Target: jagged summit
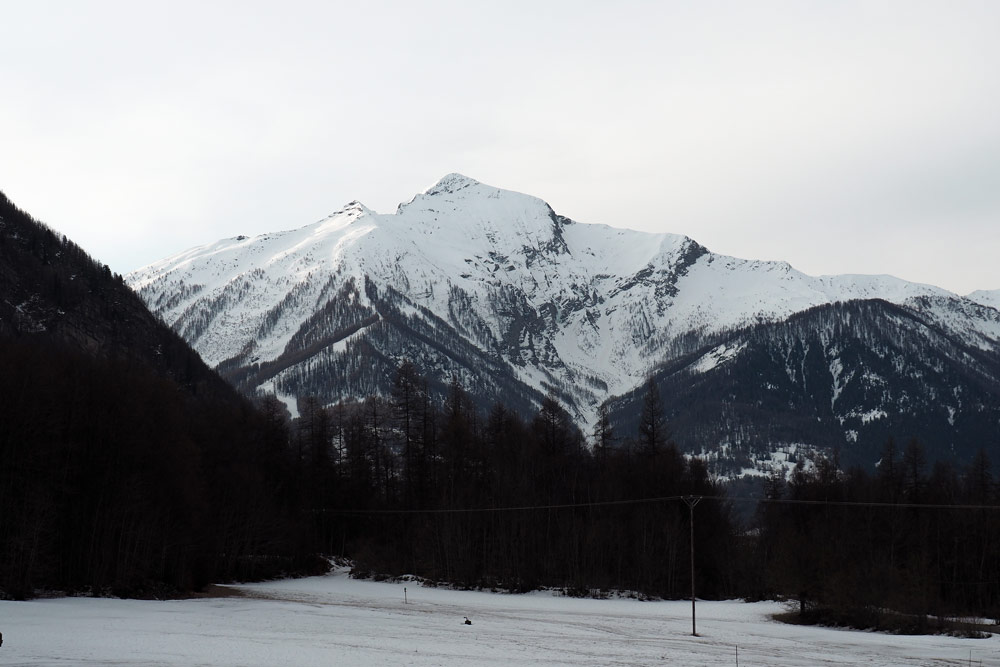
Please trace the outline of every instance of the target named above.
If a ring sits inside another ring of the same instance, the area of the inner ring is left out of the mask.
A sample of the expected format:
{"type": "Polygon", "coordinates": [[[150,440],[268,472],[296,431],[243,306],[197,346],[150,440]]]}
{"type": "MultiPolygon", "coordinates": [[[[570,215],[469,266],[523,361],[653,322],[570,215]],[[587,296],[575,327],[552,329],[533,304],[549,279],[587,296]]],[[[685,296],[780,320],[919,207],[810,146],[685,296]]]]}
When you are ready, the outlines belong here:
{"type": "Polygon", "coordinates": [[[332,215],[342,214],[359,216],[365,214],[374,213],[374,211],[366,206],[358,200],[353,200],[344,206],[332,215]]]}
{"type": "Polygon", "coordinates": [[[423,193],[429,195],[442,194],[453,194],[462,189],[470,187],[484,185],[476,180],[456,172],[445,175],[423,193]]]}

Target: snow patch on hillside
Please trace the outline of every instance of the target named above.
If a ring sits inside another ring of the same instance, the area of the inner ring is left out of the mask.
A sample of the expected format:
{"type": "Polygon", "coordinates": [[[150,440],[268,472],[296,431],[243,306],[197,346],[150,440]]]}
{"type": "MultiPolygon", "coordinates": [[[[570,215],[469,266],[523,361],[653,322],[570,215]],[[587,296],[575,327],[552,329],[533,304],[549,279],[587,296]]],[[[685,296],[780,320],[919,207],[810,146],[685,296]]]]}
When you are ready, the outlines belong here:
{"type": "Polygon", "coordinates": [[[704,373],[715,368],[720,365],[735,358],[748,346],[745,340],[735,344],[723,344],[713,349],[701,357],[689,367],[691,371],[697,373],[704,373]]]}

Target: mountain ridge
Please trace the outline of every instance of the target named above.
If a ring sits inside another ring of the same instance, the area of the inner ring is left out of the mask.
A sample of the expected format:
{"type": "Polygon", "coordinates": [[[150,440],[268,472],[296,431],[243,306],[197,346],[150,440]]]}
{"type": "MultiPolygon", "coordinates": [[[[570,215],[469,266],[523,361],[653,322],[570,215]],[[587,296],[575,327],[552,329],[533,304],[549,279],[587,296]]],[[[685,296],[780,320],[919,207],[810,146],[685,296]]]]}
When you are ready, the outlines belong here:
{"type": "Polygon", "coordinates": [[[813,307],[878,298],[919,314],[973,346],[993,352],[1000,348],[1000,310],[940,288],[886,276],[808,276],[785,262],[747,260],[715,254],[685,235],[636,231],[574,221],[558,214],[540,198],[486,185],[460,174],[449,174],[387,215],[353,202],[320,221],[293,230],[224,240],[189,250],[130,274],[127,279],[153,309],[216,367],[224,363],[238,375],[245,391],[274,390],[289,402],[309,391],[328,403],[372,393],[388,394],[394,366],[404,359],[416,360],[429,379],[444,387],[452,375],[479,391],[483,406],[513,394],[529,410],[546,393],[555,392],[582,424],[592,423],[601,402],[634,390],[658,367],[730,331],[781,322],[813,307]]]}

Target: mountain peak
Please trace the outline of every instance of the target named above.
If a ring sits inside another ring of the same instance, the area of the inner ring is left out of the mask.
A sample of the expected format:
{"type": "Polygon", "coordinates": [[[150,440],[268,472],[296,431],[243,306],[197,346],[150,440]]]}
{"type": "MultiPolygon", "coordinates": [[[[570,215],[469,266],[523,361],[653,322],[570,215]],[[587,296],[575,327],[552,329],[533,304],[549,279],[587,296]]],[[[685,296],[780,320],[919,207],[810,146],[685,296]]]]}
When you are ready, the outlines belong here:
{"type": "Polygon", "coordinates": [[[443,177],[434,185],[430,188],[426,190],[424,194],[431,195],[443,193],[453,193],[470,186],[483,185],[480,182],[459,173],[449,173],[443,177]]]}
{"type": "Polygon", "coordinates": [[[373,213],[373,211],[359,201],[353,200],[331,215],[354,215],[356,218],[369,213],[373,213]]]}

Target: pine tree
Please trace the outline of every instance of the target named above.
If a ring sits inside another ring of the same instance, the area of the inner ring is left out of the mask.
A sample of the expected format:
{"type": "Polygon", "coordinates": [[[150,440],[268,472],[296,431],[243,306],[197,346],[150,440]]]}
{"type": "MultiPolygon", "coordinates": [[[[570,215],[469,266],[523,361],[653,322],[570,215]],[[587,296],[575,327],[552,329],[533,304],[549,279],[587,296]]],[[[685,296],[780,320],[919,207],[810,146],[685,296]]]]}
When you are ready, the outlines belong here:
{"type": "Polygon", "coordinates": [[[646,382],[642,413],[639,425],[639,449],[645,456],[652,456],[662,450],[669,438],[665,416],[658,387],[653,377],[651,375],[646,382]]]}
{"type": "Polygon", "coordinates": [[[603,402],[598,408],[597,419],[594,428],[593,435],[594,455],[603,463],[607,457],[610,450],[614,445],[615,437],[611,424],[609,410],[607,402],[603,402]]]}
{"type": "Polygon", "coordinates": [[[421,380],[413,364],[406,359],[399,367],[394,382],[391,396],[393,415],[397,429],[402,435],[402,452],[404,499],[408,504],[414,502],[418,489],[421,485],[419,467],[422,433],[419,421],[419,413],[423,405],[422,388],[421,380]]]}
{"type": "Polygon", "coordinates": [[[908,442],[902,458],[902,475],[903,491],[910,502],[917,502],[921,500],[925,484],[924,470],[926,459],[923,448],[917,439],[913,438],[908,442]]]}

